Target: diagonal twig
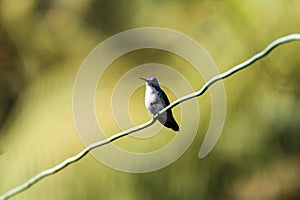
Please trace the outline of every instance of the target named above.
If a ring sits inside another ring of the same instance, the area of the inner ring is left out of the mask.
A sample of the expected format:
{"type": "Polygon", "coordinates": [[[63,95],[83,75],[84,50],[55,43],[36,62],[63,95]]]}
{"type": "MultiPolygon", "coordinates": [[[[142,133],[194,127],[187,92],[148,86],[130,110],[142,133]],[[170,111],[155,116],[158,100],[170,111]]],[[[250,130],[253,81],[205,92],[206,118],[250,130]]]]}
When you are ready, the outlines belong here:
{"type": "Polygon", "coordinates": [[[60,163],[52,168],[43,171],[31,178],[23,184],[16,187],[10,190],[4,194],[0,196],[0,200],[8,199],[10,197],[29,188],[31,186],[47,176],[54,174],[58,172],[66,167],[71,164],[79,160],[92,150],[96,148],[110,143],[118,139],[130,134],[146,128],[152,125],[156,120],[158,116],[159,116],[168,110],[183,102],[196,97],[200,96],[212,85],[216,82],[222,79],[226,78],[239,71],[249,66],[256,61],[267,55],[269,53],[275,48],[280,45],[288,42],[300,40],[300,34],[291,34],[277,39],[271,43],[264,49],[245,61],[233,67],[227,71],[221,74],[217,75],[213,77],[207,82],[204,85],[201,89],[197,91],[177,99],[169,105],[160,111],[149,121],[145,123],[118,133],[110,137],[100,141],[94,143],[87,146],[84,150],[60,163]]]}

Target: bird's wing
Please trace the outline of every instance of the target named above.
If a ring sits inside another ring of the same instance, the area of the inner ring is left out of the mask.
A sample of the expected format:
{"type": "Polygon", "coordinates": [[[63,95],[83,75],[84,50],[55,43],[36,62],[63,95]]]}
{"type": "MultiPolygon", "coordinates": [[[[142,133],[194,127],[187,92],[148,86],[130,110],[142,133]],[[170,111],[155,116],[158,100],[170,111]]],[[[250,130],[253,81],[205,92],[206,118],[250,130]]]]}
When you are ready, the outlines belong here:
{"type": "Polygon", "coordinates": [[[170,104],[169,100],[165,92],[161,89],[161,90],[162,91],[157,94],[161,97],[160,98],[163,102],[164,103],[164,107],[165,107],[170,104]]]}
{"type": "MultiPolygon", "coordinates": [[[[169,128],[171,128],[175,131],[178,131],[179,129],[179,127],[173,116],[171,109],[170,109],[166,111],[166,115],[164,114],[161,115],[158,119],[162,124],[169,128]]],[[[159,95],[163,102],[165,106],[163,107],[165,107],[170,104],[170,103],[167,96],[163,90],[160,91],[159,95]]]]}

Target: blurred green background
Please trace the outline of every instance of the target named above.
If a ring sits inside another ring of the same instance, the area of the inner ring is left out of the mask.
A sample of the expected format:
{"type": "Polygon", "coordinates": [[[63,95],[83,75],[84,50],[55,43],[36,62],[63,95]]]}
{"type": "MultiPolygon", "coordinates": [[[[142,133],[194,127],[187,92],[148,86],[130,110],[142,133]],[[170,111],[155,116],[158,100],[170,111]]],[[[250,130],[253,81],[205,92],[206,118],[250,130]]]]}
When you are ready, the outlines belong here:
{"type": "MultiPolygon", "coordinates": [[[[55,165],[84,148],[79,139],[73,119],[72,106],[72,91],[77,71],[84,59],[95,46],[108,37],[131,28],[154,26],[174,29],[190,36],[203,45],[222,72],[244,60],[263,48],[273,40],[287,34],[300,32],[300,0],[247,0],[243,1],[233,0],[222,1],[218,0],[155,0],[151,1],[87,0],[68,1],[64,0],[30,0],[26,1],[2,0],[0,6],[0,194],[22,183],[37,173],[55,165]]],[[[208,156],[200,160],[197,155],[210,119],[209,92],[198,99],[201,111],[200,127],[194,142],[181,158],[168,167],[154,172],[142,174],[128,174],[108,168],[89,155],[60,172],[41,181],[28,190],[17,195],[12,199],[174,199],[258,199],[265,200],[288,199],[293,200],[300,199],[300,97],[300,42],[293,42],[279,47],[265,58],[224,81],[227,97],[227,114],[224,129],[216,146],[208,156]]],[[[146,51],[124,58],[124,66],[132,66],[148,62],[162,62],[171,66],[183,64],[182,69],[196,91],[204,84],[189,70],[188,64],[180,60],[176,61],[165,53],[146,51]]],[[[98,89],[105,94],[125,71],[116,70],[106,77],[108,87],[98,89]]],[[[149,119],[144,108],[140,113],[130,113],[138,124],[149,119]]],[[[106,123],[108,135],[118,131],[114,126],[106,123]]],[[[142,98],[143,89],[135,97],[142,98]]],[[[118,142],[122,145],[122,139],[118,142]]]]}

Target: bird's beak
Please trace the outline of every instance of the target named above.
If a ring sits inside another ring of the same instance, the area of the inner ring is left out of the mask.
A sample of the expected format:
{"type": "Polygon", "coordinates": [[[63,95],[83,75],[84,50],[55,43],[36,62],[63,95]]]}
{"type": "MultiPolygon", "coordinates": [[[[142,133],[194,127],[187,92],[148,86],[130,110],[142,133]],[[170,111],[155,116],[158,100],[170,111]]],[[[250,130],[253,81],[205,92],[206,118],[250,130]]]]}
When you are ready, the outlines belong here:
{"type": "Polygon", "coordinates": [[[148,82],[148,80],[144,78],[140,78],[140,79],[145,81],[148,82]]]}

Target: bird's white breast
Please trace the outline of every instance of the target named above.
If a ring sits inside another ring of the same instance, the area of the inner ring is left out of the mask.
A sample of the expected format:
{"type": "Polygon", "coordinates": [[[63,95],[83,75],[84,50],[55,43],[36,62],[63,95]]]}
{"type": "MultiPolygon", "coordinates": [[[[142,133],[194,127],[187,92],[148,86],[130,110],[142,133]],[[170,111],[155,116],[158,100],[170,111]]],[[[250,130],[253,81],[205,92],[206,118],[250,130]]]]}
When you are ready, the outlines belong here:
{"type": "Polygon", "coordinates": [[[158,92],[154,89],[147,85],[146,84],[145,101],[145,105],[148,110],[153,114],[155,114],[161,110],[162,108],[163,110],[163,104],[158,96],[158,92]]]}

